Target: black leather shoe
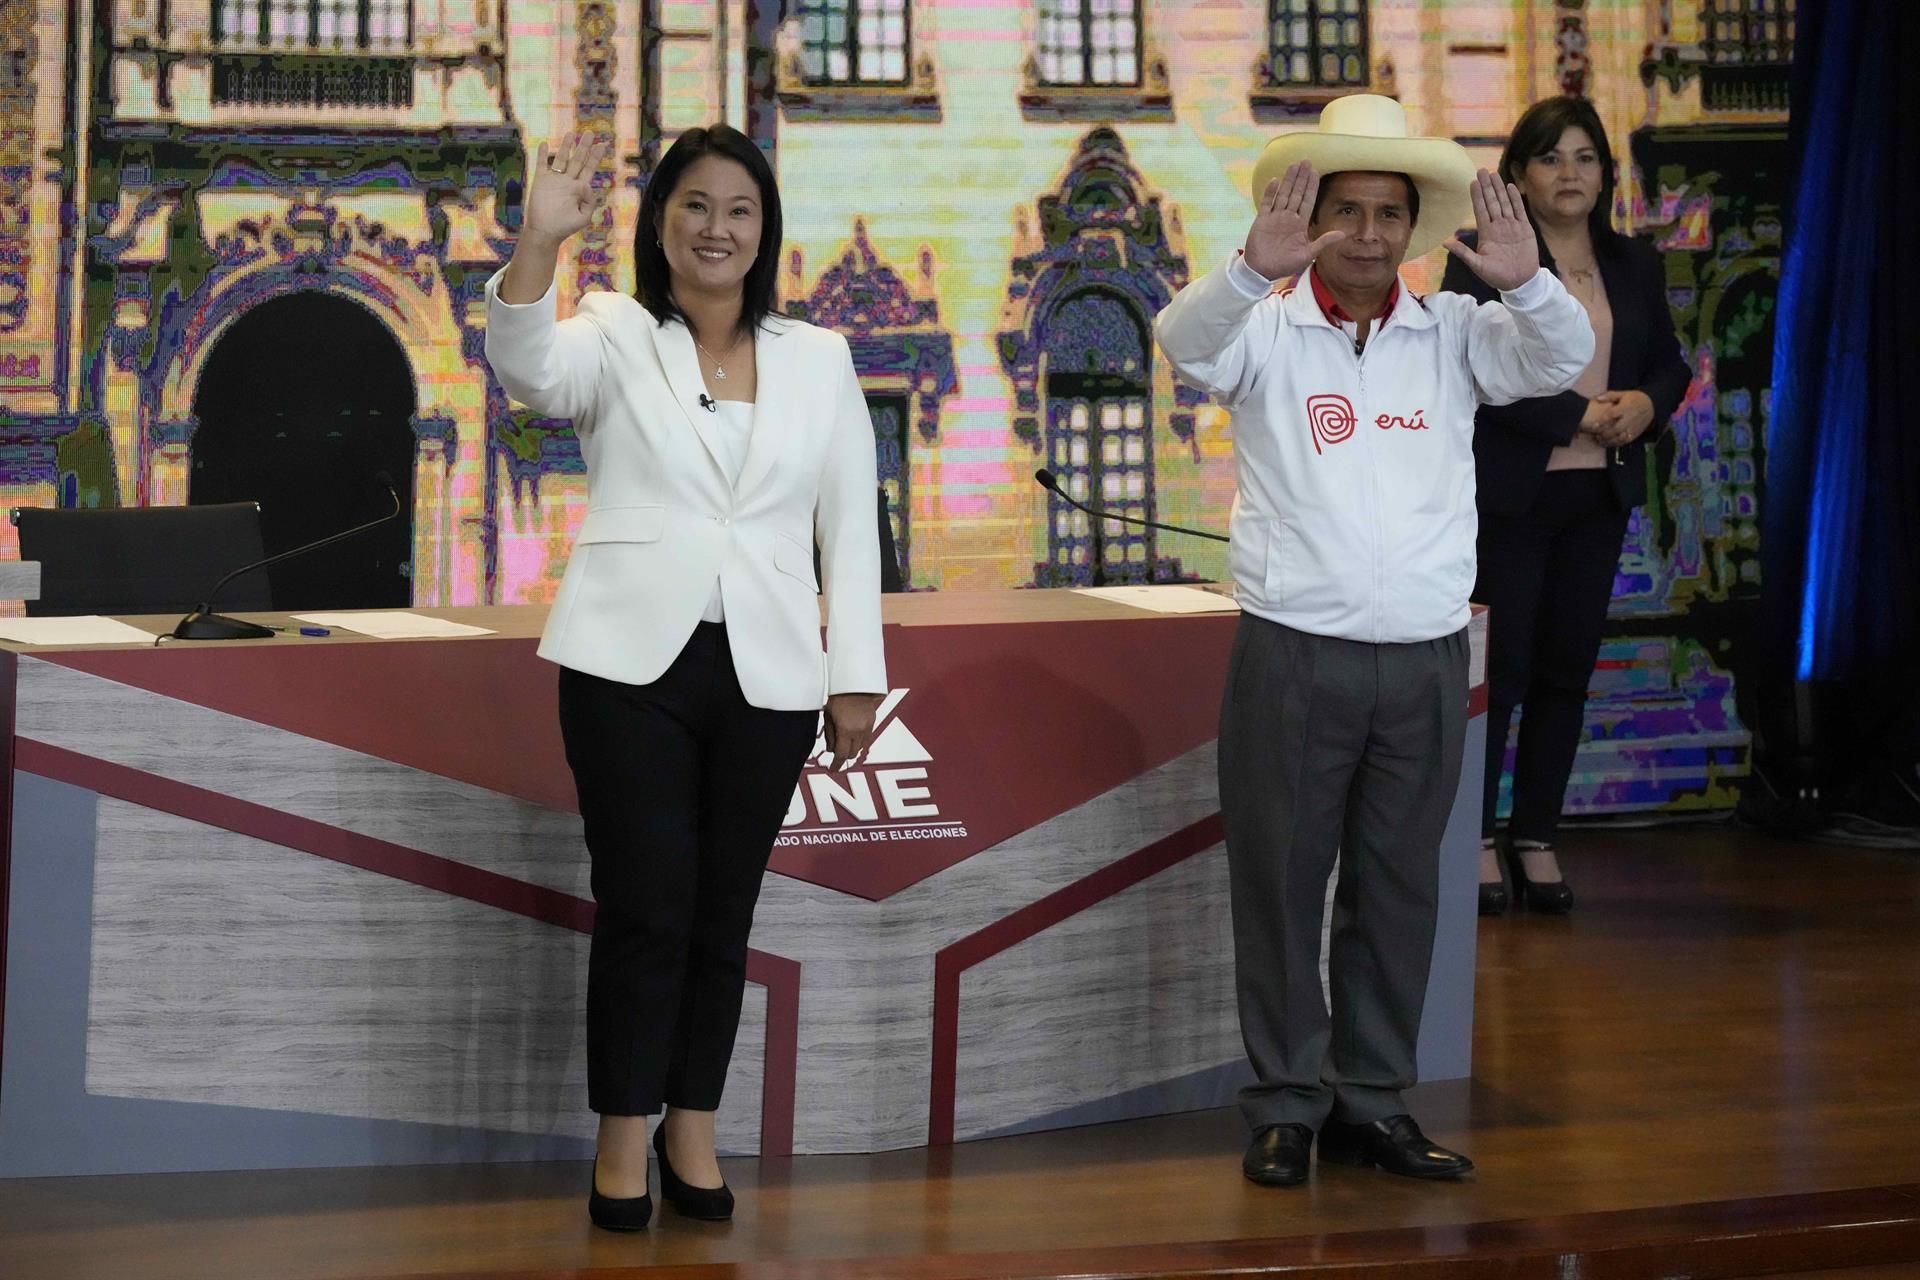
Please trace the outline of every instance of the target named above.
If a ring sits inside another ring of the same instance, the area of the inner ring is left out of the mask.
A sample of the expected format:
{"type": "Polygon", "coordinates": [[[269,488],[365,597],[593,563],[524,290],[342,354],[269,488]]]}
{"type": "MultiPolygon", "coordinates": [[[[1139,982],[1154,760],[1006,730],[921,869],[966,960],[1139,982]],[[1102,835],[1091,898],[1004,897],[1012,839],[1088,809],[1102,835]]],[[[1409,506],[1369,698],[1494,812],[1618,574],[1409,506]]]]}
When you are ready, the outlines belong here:
{"type": "Polygon", "coordinates": [[[1507,870],[1514,884],[1516,898],[1531,911],[1547,914],[1568,914],[1574,906],[1573,890],[1563,881],[1551,882],[1534,882],[1527,877],[1519,850],[1509,847],[1506,852],[1507,870]]]}
{"type": "Polygon", "coordinates": [[[668,1159],[664,1121],[655,1131],[654,1145],[657,1156],[664,1199],[682,1216],[704,1221],[726,1221],[732,1217],[735,1206],[734,1194],[724,1183],[718,1188],[698,1188],[683,1182],[674,1172],[668,1159]]]}
{"type": "Polygon", "coordinates": [[[597,1226],[610,1231],[635,1232],[645,1229],[650,1221],[653,1206],[650,1194],[627,1198],[613,1198],[602,1195],[597,1188],[597,1159],[589,1203],[590,1220],[597,1226]]]}
{"type": "Polygon", "coordinates": [[[1440,1180],[1457,1179],[1472,1171],[1473,1163],[1466,1157],[1428,1141],[1411,1116],[1402,1114],[1361,1126],[1328,1120],[1319,1133],[1321,1161],[1357,1166],[1373,1166],[1407,1177],[1440,1180]]]}
{"type": "Polygon", "coordinates": [[[1312,1129],[1300,1124],[1281,1124],[1265,1127],[1256,1132],[1243,1158],[1243,1173],[1250,1181],[1263,1186],[1291,1186],[1303,1183],[1309,1175],[1310,1154],[1314,1136],[1312,1129]]]}

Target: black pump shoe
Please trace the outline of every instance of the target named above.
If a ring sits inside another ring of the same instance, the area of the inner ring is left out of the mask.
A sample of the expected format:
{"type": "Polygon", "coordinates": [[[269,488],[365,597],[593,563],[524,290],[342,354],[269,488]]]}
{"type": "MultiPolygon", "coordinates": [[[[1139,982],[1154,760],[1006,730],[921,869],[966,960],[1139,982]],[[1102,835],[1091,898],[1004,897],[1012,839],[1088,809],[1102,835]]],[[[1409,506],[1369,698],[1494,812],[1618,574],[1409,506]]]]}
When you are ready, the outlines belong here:
{"type": "Polygon", "coordinates": [[[1502,915],[1507,911],[1510,901],[1510,895],[1504,880],[1489,882],[1481,882],[1478,887],[1478,914],[1482,917],[1493,917],[1502,915]]]}
{"type": "Polygon", "coordinates": [[[603,1229],[620,1232],[636,1232],[646,1228],[651,1218],[653,1205],[650,1193],[628,1198],[614,1198],[605,1196],[597,1190],[597,1158],[589,1203],[589,1215],[593,1224],[603,1229]]]}
{"type": "Polygon", "coordinates": [[[1565,915],[1570,912],[1574,904],[1574,893],[1564,880],[1553,882],[1535,882],[1527,877],[1519,849],[1510,844],[1506,851],[1507,871],[1513,882],[1515,897],[1530,910],[1545,914],[1565,915]]]}
{"type": "Polygon", "coordinates": [[[654,1145],[657,1156],[664,1199],[682,1216],[705,1221],[726,1221],[732,1217],[735,1205],[734,1195],[724,1183],[718,1188],[698,1188],[685,1183],[673,1171],[667,1153],[664,1121],[655,1131],[654,1145]]]}
{"type": "Polygon", "coordinates": [[[1500,875],[1500,862],[1495,839],[1491,837],[1482,837],[1480,851],[1483,857],[1482,873],[1484,874],[1484,854],[1494,852],[1496,879],[1492,881],[1481,881],[1478,886],[1478,914],[1483,917],[1504,915],[1510,903],[1510,897],[1504,876],[1500,875]]]}

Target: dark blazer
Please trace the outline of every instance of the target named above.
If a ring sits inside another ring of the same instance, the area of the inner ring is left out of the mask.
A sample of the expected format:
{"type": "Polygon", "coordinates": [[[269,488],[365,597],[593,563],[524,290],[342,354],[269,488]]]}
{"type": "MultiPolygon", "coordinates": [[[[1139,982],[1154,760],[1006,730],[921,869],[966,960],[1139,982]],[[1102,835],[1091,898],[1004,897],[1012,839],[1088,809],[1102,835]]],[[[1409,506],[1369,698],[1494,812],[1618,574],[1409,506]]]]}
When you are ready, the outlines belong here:
{"type": "MultiPolygon", "coordinates": [[[[1668,304],[1661,255],[1651,244],[1622,236],[1613,251],[1598,254],[1598,266],[1614,318],[1607,386],[1612,390],[1639,389],[1653,401],[1653,422],[1644,434],[1621,450],[1611,451],[1617,462],[1607,468],[1623,510],[1642,504],[1647,496],[1645,454],[1684,398],[1692,373],[1682,355],[1668,304]]],[[[1482,406],[1476,415],[1475,448],[1479,507],[1484,511],[1516,515],[1532,506],[1554,446],[1572,443],[1588,402],[1585,396],[1569,391],[1501,406],[1482,406]]],[[[1450,257],[1441,288],[1491,302],[1497,293],[1456,258],[1450,257]]],[[[1542,266],[1556,268],[1542,241],[1542,266]]]]}

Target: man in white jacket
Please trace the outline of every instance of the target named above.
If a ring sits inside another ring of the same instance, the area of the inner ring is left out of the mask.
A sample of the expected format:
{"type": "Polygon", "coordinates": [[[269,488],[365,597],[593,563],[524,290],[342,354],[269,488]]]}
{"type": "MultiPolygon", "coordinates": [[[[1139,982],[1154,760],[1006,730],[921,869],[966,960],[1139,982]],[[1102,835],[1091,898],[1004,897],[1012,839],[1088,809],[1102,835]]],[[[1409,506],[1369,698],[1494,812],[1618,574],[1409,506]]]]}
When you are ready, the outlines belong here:
{"type": "Polygon", "coordinates": [[[1425,1178],[1460,1178],[1472,1162],[1425,1139],[1400,1096],[1416,1079],[1415,1051],[1432,949],[1438,893],[1438,849],[1458,786],[1466,721],[1468,596],[1475,578],[1474,409],[1569,387],[1590,361],[1595,339],[1584,309],[1544,269],[1518,192],[1480,171],[1451,140],[1410,138],[1398,102],[1359,94],[1329,104],[1318,128],[1271,142],[1254,173],[1259,207],[1242,252],[1181,292],[1157,319],[1157,340],[1180,377],[1232,409],[1238,485],[1229,560],[1243,614],[1230,665],[1219,736],[1219,778],[1231,876],[1240,1023],[1256,1077],[1240,1101],[1254,1135],[1242,1171],[1263,1186],[1304,1182],[1316,1136],[1323,1159],[1425,1178]],[[1399,264],[1444,243],[1502,295],[1485,306],[1459,294],[1415,298],[1398,280],[1399,264]],[[1338,854],[1328,1016],[1318,968],[1323,903],[1338,854]],[[1480,230],[1477,250],[1451,239],[1471,208],[1480,230]]]}

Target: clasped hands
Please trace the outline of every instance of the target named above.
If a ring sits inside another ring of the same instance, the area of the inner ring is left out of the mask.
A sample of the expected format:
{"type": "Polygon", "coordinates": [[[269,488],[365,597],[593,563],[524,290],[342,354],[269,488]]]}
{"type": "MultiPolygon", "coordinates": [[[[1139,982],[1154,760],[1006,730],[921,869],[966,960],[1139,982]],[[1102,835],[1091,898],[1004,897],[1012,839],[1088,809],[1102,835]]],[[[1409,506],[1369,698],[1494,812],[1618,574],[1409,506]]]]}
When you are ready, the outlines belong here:
{"type": "Polygon", "coordinates": [[[1621,448],[1640,437],[1652,425],[1654,410],[1650,397],[1638,390],[1610,391],[1591,398],[1578,430],[1606,448],[1621,448]]]}

